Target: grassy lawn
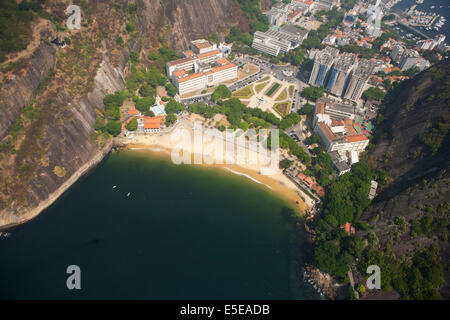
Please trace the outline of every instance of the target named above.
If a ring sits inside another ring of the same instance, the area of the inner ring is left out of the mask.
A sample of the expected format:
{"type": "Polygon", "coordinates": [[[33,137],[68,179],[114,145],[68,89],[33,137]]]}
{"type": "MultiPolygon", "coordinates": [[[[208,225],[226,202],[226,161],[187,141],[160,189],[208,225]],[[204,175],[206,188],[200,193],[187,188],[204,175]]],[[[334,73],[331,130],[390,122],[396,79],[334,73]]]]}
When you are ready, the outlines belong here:
{"type": "Polygon", "coordinates": [[[251,87],[252,86],[247,86],[238,91],[234,93],[233,92],[233,97],[248,99],[254,95],[254,93],[251,87]]]}
{"type": "Polygon", "coordinates": [[[293,97],[294,87],[292,84],[289,88],[289,96],[292,98],[293,97]]]}
{"type": "Polygon", "coordinates": [[[286,99],[287,97],[287,89],[284,89],[279,95],[276,100],[277,101],[282,101],[286,99]]]}
{"type": "Polygon", "coordinates": [[[258,81],[258,83],[264,82],[270,79],[270,78],[271,77],[267,76],[258,81]]]}
{"type": "Polygon", "coordinates": [[[263,82],[265,83],[261,83],[257,85],[256,85],[255,89],[257,93],[259,93],[265,88],[268,83],[269,82],[263,82]]]}
{"type": "Polygon", "coordinates": [[[272,97],[280,87],[281,85],[279,83],[275,83],[268,91],[266,91],[265,95],[269,97],[272,97]]]}
{"type": "Polygon", "coordinates": [[[282,103],[278,103],[274,105],[274,110],[278,113],[283,117],[289,114],[290,110],[290,104],[289,102],[286,102],[282,103]]]}

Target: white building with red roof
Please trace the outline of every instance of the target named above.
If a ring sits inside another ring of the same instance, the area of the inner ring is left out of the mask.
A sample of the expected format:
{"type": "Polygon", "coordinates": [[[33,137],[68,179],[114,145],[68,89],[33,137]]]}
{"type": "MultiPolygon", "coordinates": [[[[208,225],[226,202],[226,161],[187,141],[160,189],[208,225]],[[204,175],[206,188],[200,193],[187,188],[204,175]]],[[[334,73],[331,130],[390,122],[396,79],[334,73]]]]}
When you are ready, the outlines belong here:
{"type": "Polygon", "coordinates": [[[191,50],[184,52],[185,58],[173,61],[167,63],[166,68],[167,74],[177,88],[180,95],[204,89],[237,78],[237,73],[238,67],[223,56],[223,52],[217,49],[217,45],[213,44],[206,40],[196,40],[191,43],[191,50]]]}
{"type": "Polygon", "coordinates": [[[353,127],[353,120],[347,117],[343,119],[340,115],[336,117],[334,113],[328,113],[326,108],[333,104],[331,100],[321,99],[316,104],[313,125],[314,132],[320,136],[327,152],[337,151],[341,154],[354,151],[359,152],[364,151],[370,140],[363,134],[358,134],[353,127]]]}

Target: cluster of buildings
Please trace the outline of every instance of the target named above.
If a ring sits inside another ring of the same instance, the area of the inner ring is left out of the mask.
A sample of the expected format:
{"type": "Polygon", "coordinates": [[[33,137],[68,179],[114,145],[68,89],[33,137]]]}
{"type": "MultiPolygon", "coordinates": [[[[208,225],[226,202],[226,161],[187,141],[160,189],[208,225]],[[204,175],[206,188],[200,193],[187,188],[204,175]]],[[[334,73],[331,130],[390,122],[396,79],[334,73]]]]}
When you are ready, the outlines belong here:
{"type": "Polygon", "coordinates": [[[446,39],[445,35],[438,35],[434,37],[436,38],[431,39],[421,40],[417,42],[417,45],[420,50],[432,50],[436,49],[444,53],[447,49],[447,44],[446,46],[445,39],[446,39]]]}
{"type": "Polygon", "coordinates": [[[355,109],[353,105],[341,104],[329,98],[322,98],[317,101],[315,108],[315,112],[313,122],[313,131],[320,136],[325,149],[329,154],[333,163],[340,175],[351,170],[351,165],[359,161],[359,153],[367,147],[369,140],[366,135],[357,132],[354,127],[355,109]]]}
{"type": "Polygon", "coordinates": [[[136,118],[138,125],[136,132],[141,133],[151,133],[160,132],[161,128],[165,127],[166,115],[161,115],[152,117],[143,115],[136,110],[129,110],[129,117],[126,121],[122,123],[122,131],[125,131],[127,136],[128,132],[126,129],[126,125],[133,119],[136,118]]]}
{"type": "Polygon", "coordinates": [[[268,17],[270,24],[278,27],[284,24],[289,22],[294,23],[302,16],[307,13],[313,11],[313,9],[322,10],[330,10],[337,4],[337,0],[292,0],[289,4],[282,1],[276,3],[272,7],[266,14],[268,17]]]}
{"type": "Polygon", "coordinates": [[[309,80],[310,85],[319,87],[323,87],[332,94],[357,102],[360,98],[363,92],[365,86],[375,70],[375,63],[373,60],[361,59],[357,62],[357,57],[351,53],[347,53],[339,54],[338,48],[327,47],[322,50],[311,50],[310,57],[315,60],[309,80]]]}
{"type": "Polygon", "coordinates": [[[126,130],[126,126],[134,117],[138,123],[137,133],[151,133],[160,132],[161,129],[165,127],[166,117],[165,106],[168,102],[163,101],[157,96],[155,104],[149,109],[156,115],[152,117],[143,115],[140,111],[134,108],[128,110],[128,118],[122,124],[122,131],[126,132],[126,136],[130,133],[126,130]]]}
{"type": "Polygon", "coordinates": [[[308,35],[308,31],[294,25],[285,25],[278,30],[270,29],[264,33],[259,31],[255,31],[252,47],[257,50],[261,52],[269,55],[276,56],[281,53],[283,54],[287,53],[296,48],[306,39],[308,35]]]}
{"type": "Polygon", "coordinates": [[[227,81],[233,80],[237,78],[238,67],[234,64],[224,57],[224,52],[217,47],[217,45],[212,43],[207,40],[202,39],[191,42],[191,48],[183,53],[184,57],[174,61],[168,62],[166,66],[166,73],[178,90],[180,95],[205,89],[227,81]]]}
{"type": "Polygon", "coordinates": [[[390,56],[393,62],[397,64],[400,67],[401,71],[405,71],[409,69],[414,67],[421,71],[431,66],[430,65],[429,61],[420,56],[420,54],[415,50],[406,48],[405,46],[399,43],[397,43],[392,47],[392,51],[390,52],[390,56]]]}

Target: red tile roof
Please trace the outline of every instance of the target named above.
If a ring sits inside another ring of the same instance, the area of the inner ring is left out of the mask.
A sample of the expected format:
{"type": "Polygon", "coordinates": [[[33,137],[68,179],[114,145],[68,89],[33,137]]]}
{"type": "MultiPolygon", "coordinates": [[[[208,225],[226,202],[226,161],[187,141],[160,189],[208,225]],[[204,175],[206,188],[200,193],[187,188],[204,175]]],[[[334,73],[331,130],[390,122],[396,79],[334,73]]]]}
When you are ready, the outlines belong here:
{"type": "Polygon", "coordinates": [[[319,122],[319,125],[322,131],[325,135],[329,141],[332,141],[336,139],[336,137],[328,126],[323,122],[319,122]]]}
{"type": "Polygon", "coordinates": [[[195,60],[194,59],[190,57],[185,58],[181,59],[180,59],[169,62],[168,63],[169,66],[176,66],[174,65],[182,64],[188,62],[195,60]]]}
{"type": "Polygon", "coordinates": [[[351,228],[351,224],[348,222],[346,222],[344,226],[344,230],[349,234],[350,234],[351,228]]]}
{"type": "Polygon", "coordinates": [[[222,52],[219,50],[216,50],[208,52],[201,54],[200,54],[196,57],[200,58],[203,58],[208,57],[214,55],[220,54],[222,52]]]}
{"type": "Polygon", "coordinates": [[[231,62],[227,59],[225,58],[221,58],[216,61],[219,65],[223,65],[228,64],[231,62]]]}
{"type": "Polygon", "coordinates": [[[181,83],[186,81],[195,79],[203,76],[203,73],[195,73],[190,75],[189,75],[178,79],[178,82],[181,83]]]}
{"type": "Polygon", "coordinates": [[[331,119],[331,127],[342,126],[344,126],[344,121],[342,120],[331,119]]]}
{"type": "Polygon", "coordinates": [[[185,75],[186,74],[185,70],[179,70],[172,73],[177,77],[178,78],[179,78],[185,75]]]}
{"type": "Polygon", "coordinates": [[[217,72],[221,71],[235,67],[236,67],[236,65],[232,63],[231,63],[217,67],[213,68],[212,69],[213,72],[217,72]]]}
{"type": "Polygon", "coordinates": [[[297,10],[291,13],[288,17],[290,20],[294,19],[296,17],[300,14],[301,14],[302,11],[297,9],[297,10]]]}
{"type": "Polygon", "coordinates": [[[314,2],[314,0],[296,0],[296,2],[303,3],[303,4],[312,5],[314,2]]]}
{"type": "Polygon", "coordinates": [[[203,42],[193,44],[199,49],[203,49],[208,48],[212,46],[211,43],[210,43],[207,41],[203,42]]]}
{"type": "Polygon", "coordinates": [[[165,122],[165,116],[161,116],[151,117],[145,116],[144,119],[144,129],[159,129],[165,122]]]}
{"type": "Polygon", "coordinates": [[[131,109],[133,110],[128,110],[128,115],[138,115],[139,113],[139,111],[135,109],[131,109]]]}
{"type": "Polygon", "coordinates": [[[357,135],[352,135],[346,136],[347,143],[348,142],[358,142],[368,140],[368,138],[363,134],[355,134],[357,135]]]}
{"type": "Polygon", "coordinates": [[[324,114],[325,112],[325,104],[323,103],[316,102],[318,103],[316,103],[315,114],[324,114]]]}

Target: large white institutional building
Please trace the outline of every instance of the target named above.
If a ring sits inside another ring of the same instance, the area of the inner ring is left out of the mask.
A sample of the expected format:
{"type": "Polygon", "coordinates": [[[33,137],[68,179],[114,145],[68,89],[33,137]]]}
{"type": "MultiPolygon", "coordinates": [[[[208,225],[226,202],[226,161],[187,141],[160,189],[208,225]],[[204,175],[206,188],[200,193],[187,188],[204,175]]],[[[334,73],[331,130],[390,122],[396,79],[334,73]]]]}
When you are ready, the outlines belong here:
{"type": "Polygon", "coordinates": [[[184,58],[166,63],[166,71],[168,76],[176,87],[181,95],[210,87],[237,78],[237,71],[238,67],[223,56],[223,52],[217,48],[217,44],[213,44],[206,40],[196,40],[191,43],[191,50],[184,52],[184,58]]]}

